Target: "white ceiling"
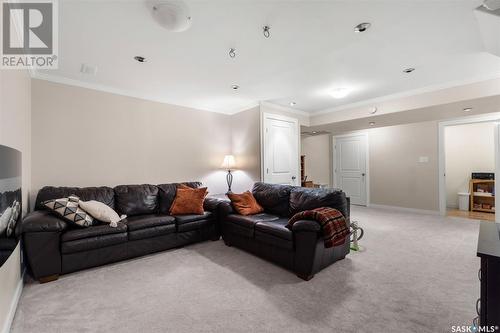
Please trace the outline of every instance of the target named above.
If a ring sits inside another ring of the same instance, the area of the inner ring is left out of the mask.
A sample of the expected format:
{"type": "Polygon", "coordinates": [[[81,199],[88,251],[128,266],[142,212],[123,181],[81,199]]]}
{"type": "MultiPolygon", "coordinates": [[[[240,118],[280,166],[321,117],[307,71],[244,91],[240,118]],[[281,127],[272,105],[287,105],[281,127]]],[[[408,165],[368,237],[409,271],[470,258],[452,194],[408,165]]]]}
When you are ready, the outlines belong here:
{"type": "Polygon", "coordinates": [[[234,113],[263,101],[288,106],[291,101],[297,102],[296,109],[314,113],[384,96],[434,86],[445,86],[500,76],[500,57],[485,52],[474,11],[479,2],[474,0],[432,1],[417,0],[367,1],[335,1],[221,0],[189,1],[193,20],[192,27],[183,33],[167,32],[153,20],[145,1],[63,1],[59,2],[60,21],[59,70],[39,71],[42,77],[96,88],[215,112],[234,113]],[[333,99],[327,92],[339,87],[352,88],[352,93],[344,99],[333,99]],[[353,33],[354,26],[362,22],[371,22],[373,28],[362,34],[353,33]],[[98,66],[95,76],[80,73],[81,63],[98,66]],[[271,38],[267,39],[262,35],[262,25],[271,24],[271,38]],[[146,57],[148,62],[142,64],[132,60],[137,54],[146,57]],[[233,60],[227,55],[231,46],[237,49],[237,57],[233,60]],[[412,74],[401,73],[405,67],[416,67],[412,74]],[[237,83],[241,88],[236,92],[230,88],[237,83]]]}

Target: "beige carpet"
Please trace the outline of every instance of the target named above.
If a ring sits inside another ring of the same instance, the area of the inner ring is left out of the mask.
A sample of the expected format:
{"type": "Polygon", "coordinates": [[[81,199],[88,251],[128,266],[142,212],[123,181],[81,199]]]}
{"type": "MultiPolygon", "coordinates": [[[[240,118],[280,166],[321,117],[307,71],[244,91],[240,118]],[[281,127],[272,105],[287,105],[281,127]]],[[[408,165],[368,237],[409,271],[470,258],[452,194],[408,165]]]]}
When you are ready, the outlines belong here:
{"type": "Polygon", "coordinates": [[[469,325],[475,314],[475,301],[479,294],[477,275],[479,263],[476,253],[478,221],[403,213],[363,208],[353,208],[353,215],[365,229],[364,252],[351,254],[318,274],[309,282],[302,281],[290,272],[235,248],[226,247],[222,241],[202,243],[133,260],[64,276],[57,281],[41,285],[31,282],[25,286],[13,325],[13,332],[307,332],[451,332],[451,325],[469,325]]]}

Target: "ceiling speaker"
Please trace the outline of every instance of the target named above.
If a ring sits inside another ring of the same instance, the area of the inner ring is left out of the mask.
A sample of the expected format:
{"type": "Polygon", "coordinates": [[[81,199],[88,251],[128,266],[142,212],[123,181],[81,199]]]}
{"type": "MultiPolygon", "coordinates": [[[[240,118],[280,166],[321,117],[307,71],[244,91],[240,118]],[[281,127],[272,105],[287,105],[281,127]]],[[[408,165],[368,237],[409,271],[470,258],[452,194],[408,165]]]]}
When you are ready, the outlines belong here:
{"type": "Polygon", "coordinates": [[[483,5],[483,6],[489,10],[494,11],[500,9],[500,0],[484,0],[483,5]]]}
{"type": "Polygon", "coordinates": [[[187,30],[191,25],[191,18],[189,9],[187,5],[184,1],[178,0],[174,0],[170,1],[160,1],[153,4],[152,9],[152,13],[153,17],[158,24],[163,27],[169,31],[176,32],[181,32],[187,30]]]}

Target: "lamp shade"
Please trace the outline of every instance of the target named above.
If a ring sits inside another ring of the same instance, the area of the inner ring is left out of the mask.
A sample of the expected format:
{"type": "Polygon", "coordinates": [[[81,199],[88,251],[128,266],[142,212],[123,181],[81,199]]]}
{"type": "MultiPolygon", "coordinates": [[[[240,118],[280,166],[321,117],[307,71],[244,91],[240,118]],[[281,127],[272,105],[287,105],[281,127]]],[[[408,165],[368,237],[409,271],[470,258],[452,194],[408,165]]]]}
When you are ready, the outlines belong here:
{"type": "Polygon", "coordinates": [[[225,155],[223,162],[221,166],[223,168],[229,170],[233,169],[236,165],[234,156],[232,155],[225,155]]]}

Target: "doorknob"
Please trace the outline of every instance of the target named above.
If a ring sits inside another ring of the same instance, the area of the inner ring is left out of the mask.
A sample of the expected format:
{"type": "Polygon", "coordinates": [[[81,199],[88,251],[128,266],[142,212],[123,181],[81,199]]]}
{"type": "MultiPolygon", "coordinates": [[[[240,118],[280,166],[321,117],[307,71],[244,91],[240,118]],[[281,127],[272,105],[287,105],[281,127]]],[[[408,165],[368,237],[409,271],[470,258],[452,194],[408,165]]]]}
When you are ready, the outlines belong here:
{"type": "Polygon", "coordinates": [[[365,173],[362,173],[363,178],[365,175],[365,173]]]}
{"type": "Polygon", "coordinates": [[[292,180],[295,180],[296,178],[296,176],[292,176],[292,180]]]}

